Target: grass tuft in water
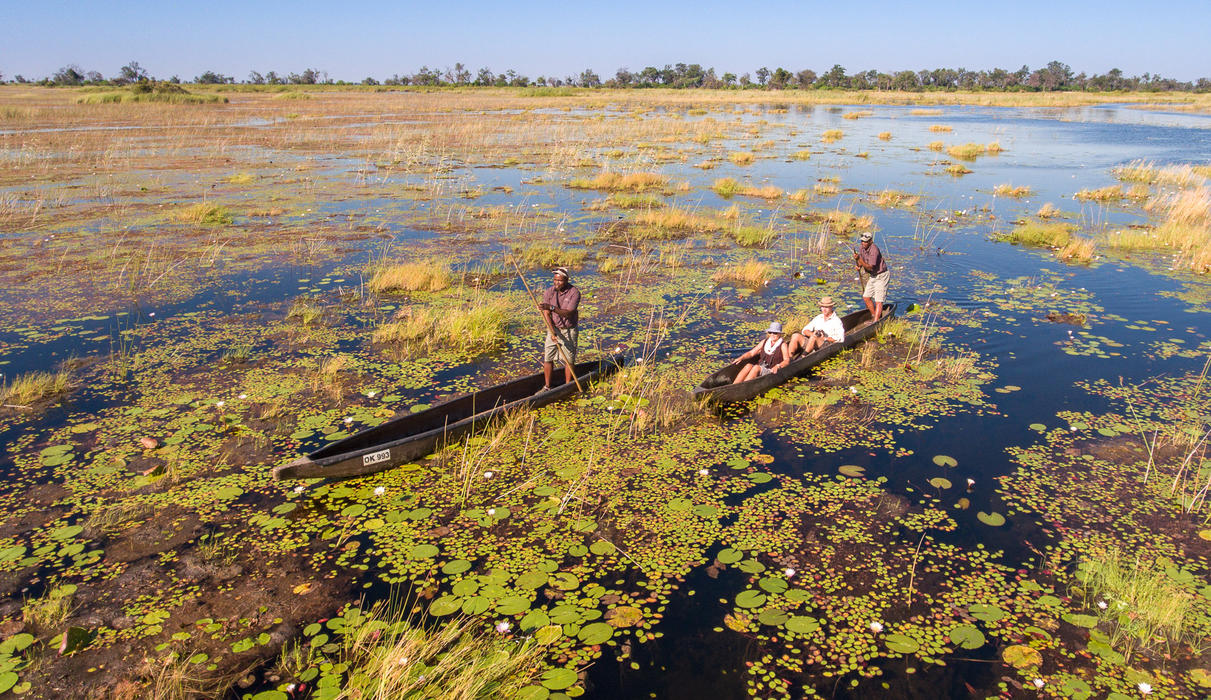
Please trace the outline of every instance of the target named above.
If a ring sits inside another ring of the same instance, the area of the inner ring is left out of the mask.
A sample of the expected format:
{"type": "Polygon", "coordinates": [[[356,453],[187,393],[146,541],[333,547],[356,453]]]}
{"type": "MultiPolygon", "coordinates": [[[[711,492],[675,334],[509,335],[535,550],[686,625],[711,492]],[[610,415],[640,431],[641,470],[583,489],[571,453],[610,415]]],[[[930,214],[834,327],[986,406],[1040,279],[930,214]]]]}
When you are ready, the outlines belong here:
{"type": "Polygon", "coordinates": [[[610,172],[603,172],[591,179],[581,178],[575,179],[567,183],[567,187],[574,189],[589,189],[616,192],[628,191],[633,192],[664,188],[668,182],[668,178],[660,174],[648,172],[640,172],[625,174],[610,172]]]}
{"type": "Polygon", "coordinates": [[[712,275],[712,279],[716,282],[728,281],[741,283],[753,287],[765,286],[772,277],[772,269],[769,264],[755,259],[749,259],[741,262],[723,267],[712,275]]]}
{"type": "Polygon", "coordinates": [[[0,403],[26,405],[65,393],[69,387],[70,375],[67,371],[51,372],[35,371],[19,376],[10,383],[0,388],[0,403]]]}
{"type": "Polygon", "coordinates": [[[368,287],[375,292],[406,291],[439,291],[450,287],[452,276],[448,267],[444,262],[432,259],[397,264],[381,264],[373,269],[368,287]]]}
{"type": "Polygon", "coordinates": [[[227,225],[233,222],[233,215],[223,206],[202,202],[187,206],[175,213],[173,218],[183,223],[190,223],[200,225],[227,225]]]}

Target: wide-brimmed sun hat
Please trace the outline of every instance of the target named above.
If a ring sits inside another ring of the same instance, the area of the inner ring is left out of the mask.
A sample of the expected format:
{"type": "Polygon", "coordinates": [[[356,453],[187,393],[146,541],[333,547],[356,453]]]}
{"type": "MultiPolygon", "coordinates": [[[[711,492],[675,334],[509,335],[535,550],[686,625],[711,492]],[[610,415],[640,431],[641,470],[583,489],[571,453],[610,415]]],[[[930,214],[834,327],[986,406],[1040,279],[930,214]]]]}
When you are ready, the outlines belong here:
{"type": "Polygon", "coordinates": [[[773,321],[769,326],[766,332],[769,333],[773,333],[782,334],[783,330],[782,324],[777,321],[773,321]]]}
{"type": "Polygon", "coordinates": [[[869,241],[873,240],[873,235],[869,232],[863,232],[860,237],[860,241],[869,241]]]}
{"type": "Polygon", "coordinates": [[[833,299],[831,296],[825,296],[820,299],[819,306],[824,307],[832,308],[836,306],[833,299]]]}
{"type": "Polygon", "coordinates": [[[571,279],[567,269],[564,267],[558,267],[551,271],[556,275],[562,275],[566,279],[571,279]]]}

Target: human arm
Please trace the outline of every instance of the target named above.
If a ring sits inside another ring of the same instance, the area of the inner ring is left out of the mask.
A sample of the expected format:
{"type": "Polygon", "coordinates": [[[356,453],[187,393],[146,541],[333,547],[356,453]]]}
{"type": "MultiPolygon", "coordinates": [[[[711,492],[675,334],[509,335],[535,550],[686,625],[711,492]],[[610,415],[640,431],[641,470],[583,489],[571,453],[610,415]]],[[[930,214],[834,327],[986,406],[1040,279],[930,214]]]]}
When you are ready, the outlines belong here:
{"type": "Polygon", "coordinates": [[[731,364],[738,364],[746,360],[759,354],[761,346],[761,343],[759,343],[751,349],[745,352],[733,360],[731,364]]]}
{"type": "Polygon", "coordinates": [[[783,342],[780,346],[782,361],[776,365],[772,370],[776,372],[790,363],[790,355],[787,343],[783,342]]]}

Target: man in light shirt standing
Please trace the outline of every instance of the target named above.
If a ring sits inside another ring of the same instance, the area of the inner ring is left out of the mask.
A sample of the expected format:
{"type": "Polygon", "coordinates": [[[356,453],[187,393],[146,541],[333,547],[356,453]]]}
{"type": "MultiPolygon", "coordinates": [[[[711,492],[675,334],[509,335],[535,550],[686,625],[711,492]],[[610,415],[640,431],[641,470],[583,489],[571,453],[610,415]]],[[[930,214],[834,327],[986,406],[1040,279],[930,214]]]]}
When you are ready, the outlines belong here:
{"type": "Polygon", "coordinates": [[[812,319],[803,329],[801,333],[795,333],[792,337],[789,348],[789,353],[793,357],[801,351],[809,353],[831,342],[840,342],[844,336],[844,326],[840,318],[835,313],[835,304],[831,296],[825,296],[820,301],[821,313],[812,319]]]}

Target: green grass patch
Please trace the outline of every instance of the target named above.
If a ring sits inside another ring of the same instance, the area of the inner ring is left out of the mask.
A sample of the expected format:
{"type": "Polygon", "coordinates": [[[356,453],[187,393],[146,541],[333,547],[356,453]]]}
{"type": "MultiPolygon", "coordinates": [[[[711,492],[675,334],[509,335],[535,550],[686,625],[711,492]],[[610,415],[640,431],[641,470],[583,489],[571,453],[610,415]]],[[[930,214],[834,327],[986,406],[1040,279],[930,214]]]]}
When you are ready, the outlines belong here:
{"type": "Polygon", "coordinates": [[[1061,222],[1054,222],[1028,221],[1018,225],[1008,233],[1001,237],[1001,239],[1012,243],[1034,246],[1061,248],[1065,246],[1071,241],[1075,226],[1069,223],[1061,222]]]}

